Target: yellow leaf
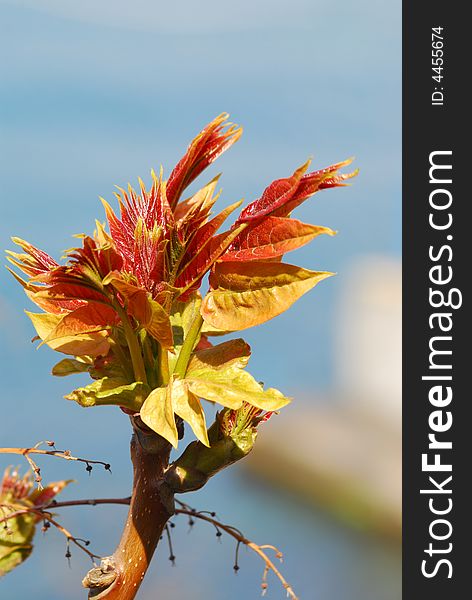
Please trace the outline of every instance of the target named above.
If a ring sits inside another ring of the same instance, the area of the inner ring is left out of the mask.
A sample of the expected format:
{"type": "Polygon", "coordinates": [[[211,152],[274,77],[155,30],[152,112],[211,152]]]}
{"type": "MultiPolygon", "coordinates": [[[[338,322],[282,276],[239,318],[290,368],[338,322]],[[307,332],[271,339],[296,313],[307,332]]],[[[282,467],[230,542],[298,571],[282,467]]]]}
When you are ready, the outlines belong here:
{"type": "Polygon", "coordinates": [[[270,411],[278,410],[289,403],[291,399],[286,397],[278,390],[271,388],[266,390],[247,372],[234,366],[225,369],[217,370],[209,369],[205,372],[199,372],[197,378],[191,375],[184,380],[187,384],[190,391],[202,398],[229,408],[237,410],[246,402],[263,410],[270,411]]]}
{"type": "Polygon", "coordinates": [[[140,415],[143,422],[147,425],[154,431],[166,439],[176,448],[178,444],[178,435],[173,411],[170,385],[165,388],[158,388],[153,390],[146,399],[140,411],[140,415]]]}
{"type": "Polygon", "coordinates": [[[201,350],[193,353],[187,368],[187,376],[198,377],[198,372],[210,369],[223,369],[233,365],[243,369],[247,365],[251,352],[250,347],[242,338],[227,341],[207,349],[201,350]]]}
{"type": "Polygon", "coordinates": [[[201,405],[199,398],[190,391],[187,385],[184,381],[176,379],[170,384],[173,409],[176,414],[189,424],[195,435],[205,446],[210,447],[206,425],[205,414],[201,405]]]}
{"type": "Polygon", "coordinates": [[[201,310],[204,320],[213,327],[223,330],[241,330],[261,324],[284,312],[298,299],[322,280],[334,274],[332,273],[311,271],[292,265],[274,262],[253,262],[247,263],[228,262],[217,264],[210,278],[211,291],[204,298],[201,310]]]}

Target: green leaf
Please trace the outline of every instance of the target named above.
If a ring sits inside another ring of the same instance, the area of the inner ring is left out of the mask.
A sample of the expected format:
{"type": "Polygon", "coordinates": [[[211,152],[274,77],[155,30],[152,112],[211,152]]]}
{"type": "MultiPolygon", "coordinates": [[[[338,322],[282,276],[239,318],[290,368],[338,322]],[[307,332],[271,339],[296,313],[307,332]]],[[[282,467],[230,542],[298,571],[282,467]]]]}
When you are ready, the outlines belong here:
{"type": "Polygon", "coordinates": [[[18,566],[28,558],[32,552],[33,546],[27,544],[20,546],[8,546],[3,544],[1,539],[0,542],[0,577],[1,577],[11,571],[18,566]]]}
{"type": "Polygon", "coordinates": [[[176,448],[178,444],[178,434],[175,422],[174,413],[172,402],[170,385],[164,388],[158,388],[151,391],[140,410],[140,416],[144,423],[154,431],[169,441],[176,448]]]}
{"type": "Polygon", "coordinates": [[[33,484],[31,471],[20,479],[17,469],[12,471],[9,466],[3,475],[3,479],[0,483],[0,516],[9,518],[0,527],[0,577],[4,575],[26,560],[33,550],[32,542],[35,532],[36,523],[42,519],[39,513],[30,512],[9,517],[18,511],[33,509],[50,503],[71,481],[62,481],[52,482],[41,489],[30,490],[33,484]]]}
{"type": "Polygon", "coordinates": [[[72,359],[63,359],[55,365],[52,369],[52,375],[60,377],[66,376],[77,373],[87,372],[91,365],[87,363],[80,361],[72,359]]]}
{"type": "Polygon", "coordinates": [[[175,342],[176,347],[181,346],[189,331],[194,321],[200,310],[202,300],[200,295],[197,291],[190,299],[185,302],[176,301],[173,305],[170,318],[172,326],[174,330],[175,342]]]}
{"type": "Polygon", "coordinates": [[[185,380],[190,391],[200,397],[232,409],[239,409],[244,401],[263,410],[270,411],[278,410],[289,403],[291,399],[286,397],[278,390],[271,388],[266,390],[247,372],[233,365],[225,369],[210,369],[198,372],[198,378],[191,373],[185,380]]]}
{"type": "Polygon", "coordinates": [[[211,291],[204,298],[201,310],[204,320],[212,326],[222,330],[241,330],[261,324],[284,312],[298,299],[322,280],[334,273],[310,271],[293,265],[274,262],[251,262],[247,263],[227,262],[217,264],[214,271],[210,276],[211,291]]]}
{"type": "Polygon", "coordinates": [[[141,382],[128,383],[124,380],[105,377],[88,385],[77,389],[65,396],[66,399],[75,401],[82,406],[87,407],[98,405],[114,405],[121,406],[139,412],[144,398],[146,397],[148,390],[147,386],[141,382]]]}
{"type": "MultiPolygon", "coordinates": [[[[169,354],[169,362],[170,372],[173,372],[181,351],[182,346],[188,334],[195,319],[199,314],[202,300],[198,291],[186,302],[175,301],[173,305],[170,317],[173,331],[174,343],[174,354],[169,354]]],[[[198,344],[200,337],[198,336],[194,345],[198,344]]]]}
{"type": "MultiPolygon", "coordinates": [[[[31,554],[32,548],[31,542],[35,532],[35,515],[29,514],[25,514],[9,519],[7,523],[7,528],[0,526],[0,577],[9,572],[24,561],[31,554]]],[[[8,516],[9,510],[3,509],[4,516],[8,516]]]]}

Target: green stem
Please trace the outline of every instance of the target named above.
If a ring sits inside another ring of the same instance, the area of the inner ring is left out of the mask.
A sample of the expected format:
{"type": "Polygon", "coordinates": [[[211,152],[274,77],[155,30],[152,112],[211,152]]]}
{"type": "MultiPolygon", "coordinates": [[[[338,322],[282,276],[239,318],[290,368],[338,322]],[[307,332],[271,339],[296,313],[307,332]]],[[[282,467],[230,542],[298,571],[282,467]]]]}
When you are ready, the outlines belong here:
{"type": "Polygon", "coordinates": [[[169,382],[170,377],[169,362],[168,351],[159,344],[158,347],[158,354],[159,376],[159,386],[166,386],[169,382]]]}
{"type": "Polygon", "coordinates": [[[196,343],[197,339],[200,334],[203,323],[203,318],[200,312],[198,311],[183,344],[173,372],[182,378],[185,377],[187,368],[191,355],[196,343]]]}
{"type": "Polygon", "coordinates": [[[112,349],[114,353],[117,357],[130,383],[133,382],[134,375],[130,367],[129,360],[126,355],[118,340],[111,336],[109,341],[112,349]]]}
{"type": "Polygon", "coordinates": [[[122,322],[125,335],[128,344],[136,380],[148,384],[143,358],[138,340],[132,327],[127,314],[125,310],[116,301],[115,308],[122,322]]]}

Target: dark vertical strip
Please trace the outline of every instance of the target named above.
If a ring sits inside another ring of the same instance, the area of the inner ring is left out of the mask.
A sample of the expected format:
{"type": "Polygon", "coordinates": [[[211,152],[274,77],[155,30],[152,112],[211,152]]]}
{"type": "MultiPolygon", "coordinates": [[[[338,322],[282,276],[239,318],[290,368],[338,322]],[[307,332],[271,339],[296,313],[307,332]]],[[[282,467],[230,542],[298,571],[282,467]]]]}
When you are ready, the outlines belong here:
{"type": "Polygon", "coordinates": [[[464,145],[470,138],[471,122],[468,95],[471,81],[468,44],[471,37],[470,28],[459,3],[433,1],[426,2],[403,2],[403,251],[404,277],[403,300],[404,327],[403,376],[403,462],[403,596],[404,600],[452,600],[472,597],[471,584],[472,488],[469,484],[472,460],[472,395],[467,377],[472,371],[472,359],[469,339],[472,334],[469,296],[466,288],[471,276],[471,226],[472,193],[464,181],[472,169],[469,157],[472,150],[464,145]]]}

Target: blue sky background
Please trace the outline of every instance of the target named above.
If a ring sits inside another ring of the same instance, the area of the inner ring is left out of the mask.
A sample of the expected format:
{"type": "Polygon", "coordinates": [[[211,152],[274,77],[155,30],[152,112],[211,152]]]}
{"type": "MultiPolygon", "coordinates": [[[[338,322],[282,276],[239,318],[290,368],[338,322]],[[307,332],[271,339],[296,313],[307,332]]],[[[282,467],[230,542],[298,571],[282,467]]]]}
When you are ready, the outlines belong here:
{"type": "MultiPolygon", "coordinates": [[[[337,238],[321,238],[289,258],[308,268],[336,271],[340,275],[325,282],[282,317],[245,335],[256,351],[251,361],[253,374],[290,395],[309,397],[312,390],[329,389],[333,384],[333,331],[337,300],[350,265],[368,253],[400,255],[400,50],[400,5],[383,0],[336,1],[318,0],[160,3],[149,0],[133,1],[0,0],[1,99],[0,106],[1,248],[11,247],[10,234],[27,239],[57,257],[71,244],[71,233],[91,232],[95,218],[104,219],[98,195],[112,200],[113,185],[149,178],[149,170],[163,164],[167,175],[195,134],[222,110],[245,127],[243,138],[199,182],[222,170],[223,202],[255,199],[274,178],[286,176],[311,155],[316,169],[353,155],[362,172],[350,188],[320,193],[297,210],[297,218],[337,229],[337,238]]],[[[67,496],[126,495],[129,484],[128,423],[115,409],[87,411],[60,398],[79,380],[53,380],[48,373],[56,357],[45,348],[37,351],[29,341],[34,333],[22,310],[32,308],[6,271],[0,273],[0,363],[2,371],[0,446],[27,445],[48,438],[78,454],[111,460],[114,476],[103,473],[87,478],[75,464],[42,463],[46,478],[75,477],[81,482],[67,496]]],[[[277,542],[288,552],[285,570],[304,599],[392,600],[399,597],[398,557],[373,542],[362,541],[342,527],[301,506],[293,517],[285,515],[286,497],[246,480],[239,465],[191,499],[194,505],[213,508],[259,540],[277,542]]],[[[244,557],[245,567],[235,579],[232,575],[229,541],[219,550],[211,532],[200,526],[189,541],[183,524],[176,570],[156,562],[142,593],[143,600],[155,597],[153,585],[166,590],[162,597],[179,600],[257,598],[260,566],[255,558],[244,557]],[[192,573],[190,590],[186,588],[187,569],[192,573]]],[[[0,597],[26,598],[33,585],[37,600],[62,600],[83,597],[75,586],[86,566],[82,557],[74,556],[72,571],[64,564],[62,542],[52,533],[47,544],[38,539],[38,551],[27,564],[0,583],[0,597]]],[[[100,554],[112,550],[123,508],[67,512],[63,519],[76,533],[93,539],[100,554]]],[[[269,598],[285,597],[274,581],[269,598]]]]}

